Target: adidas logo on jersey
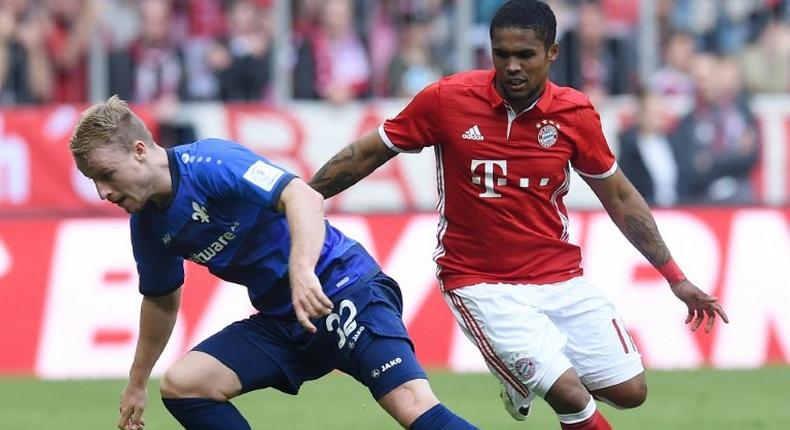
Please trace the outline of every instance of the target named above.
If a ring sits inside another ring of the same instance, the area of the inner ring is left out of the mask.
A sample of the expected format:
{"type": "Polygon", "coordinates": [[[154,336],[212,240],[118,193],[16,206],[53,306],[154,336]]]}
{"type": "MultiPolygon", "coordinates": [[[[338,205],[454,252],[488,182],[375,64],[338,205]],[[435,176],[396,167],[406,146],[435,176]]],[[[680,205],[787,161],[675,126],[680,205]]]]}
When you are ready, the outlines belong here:
{"type": "Polygon", "coordinates": [[[478,125],[475,125],[462,134],[463,139],[479,141],[483,141],[484,137],[480,131],[478,125]]]}

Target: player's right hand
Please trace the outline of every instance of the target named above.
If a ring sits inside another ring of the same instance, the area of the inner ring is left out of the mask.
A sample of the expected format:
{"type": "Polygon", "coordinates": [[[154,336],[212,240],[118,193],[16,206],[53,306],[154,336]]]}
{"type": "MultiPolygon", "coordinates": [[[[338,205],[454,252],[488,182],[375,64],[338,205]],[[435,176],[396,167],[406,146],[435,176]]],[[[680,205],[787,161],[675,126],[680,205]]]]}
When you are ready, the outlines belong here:
{"type": "Polygon", "coordinates": [[[147,403],[147,391],[145,386],[139,386],[127,384],[121,396],[119,409],[120,417],[118,423],[118,428],[122,430],[142,430],[145,425],[142,415],[147,403]]]}
{"type": "Polygon", "coordinates": [[[317,330],[310,320],[312,318],[319,318],[327,315],[331,313],[333,305],[330,299],[325,295],[321,286],[320,282],[314,272],[310,271],[306,271],[303,273],[297,273],[293,272],[289,273],[292,293],[292,300],[295,314],[299,323],[311,333],[315,333],[317,330]]]}

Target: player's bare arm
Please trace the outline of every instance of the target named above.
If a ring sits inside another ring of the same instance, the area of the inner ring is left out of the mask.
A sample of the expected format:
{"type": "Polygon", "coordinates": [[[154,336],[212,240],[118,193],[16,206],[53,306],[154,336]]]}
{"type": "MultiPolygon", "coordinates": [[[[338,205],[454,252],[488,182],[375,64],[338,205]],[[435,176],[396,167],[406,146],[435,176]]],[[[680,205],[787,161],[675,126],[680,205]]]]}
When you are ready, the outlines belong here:
{"type": "Polygon", "coordinates": [[[141,305],[140,322],[140,331],[134,359],[130,371],[128,383],[121,396],[119,411],[120,415],[118,427],[123,430],[133,430],[142,429],[144,425],[142,415],[147,403],[147,384],[151,371],[167,343],[174,327],[180,303],[181,292],[180,288],[169,294],[159,297],[144,297],[141,305]]]}
{"type": "Polygon", "coordinates": [[[333,306],[329,298],[324,293],[315,272],[315,267],[324,243],[325,233],[323,197],[300,179],[296,178],[285,187],[278,203],[278,209],[286,214],[291,238],[291,245],[289,261],[289,274],[294,310],[298,321],[311,332],[316,332],[315,326],[310,322],[310,318],[316,318],[330,314],[333,306]]]}
{"type": "MultiPolygon", "coordinates": [[[[610,217],[633,246],[656,268],[662,268],[673,260],[671,255],[660,234],[648,205],[624,174],[618,169],[612,176],[602,179],[583,177],[602,203],[610,217]]],[[[679,273],[678,277],[669,281],[674,294],[687,305],[688,313],[685,323],[690,325],[691,331],[696,331],[705,321],[706,316],[705,332],[711,332],[717,313],[725,323],[729,322],[728,317],[716,298],[703,292],[679,273]]]]}
{"type": "Polygon", "coordinates": [[[388,148],[376,131],[369,134],[345,147],[324,164],[310,180],[309,184],[326,198],[331,197],[350,187],[395,156],[398,153],[388,148]]]}

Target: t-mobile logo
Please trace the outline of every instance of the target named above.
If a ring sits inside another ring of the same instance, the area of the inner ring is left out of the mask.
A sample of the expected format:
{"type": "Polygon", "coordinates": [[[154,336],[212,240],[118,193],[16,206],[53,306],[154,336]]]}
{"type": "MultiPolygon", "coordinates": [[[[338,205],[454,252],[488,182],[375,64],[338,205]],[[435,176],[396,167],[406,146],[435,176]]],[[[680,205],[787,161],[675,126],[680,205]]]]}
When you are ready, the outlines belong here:
{"type": "Polygon", "coordinates": [[[484,192],[478,195],[483,198],[497,198],[502,196],[495,191],[495,186],[503,186],[507,185],[507,179],[503,176],[507,176],[507,164],[506,160],[472,160],[471,165],[472,183],[478,185],[483,184],[485,188],[484,192]],[[479,176],[476,172],[481,165],[483,165],[483,175],[479,176]],[[498,173],[503,177],[494,177],[498,173]],[[497,166],[500,172],[495,171],[497,166]]]}

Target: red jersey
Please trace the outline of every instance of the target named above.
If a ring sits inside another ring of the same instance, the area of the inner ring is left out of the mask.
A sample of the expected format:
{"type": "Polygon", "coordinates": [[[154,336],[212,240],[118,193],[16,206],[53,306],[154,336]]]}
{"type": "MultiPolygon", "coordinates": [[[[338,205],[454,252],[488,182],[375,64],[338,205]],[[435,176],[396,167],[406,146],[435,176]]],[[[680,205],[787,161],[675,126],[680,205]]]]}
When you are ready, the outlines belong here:
{"type": "Polygon", "coordinates": [[[440,220],[437,233],[438,243],[434,256],[438,266],[438,276],[444,290],[482,283],[554,283],[582,275],[580,248],[568,242],[568,220],[563,198],[567,193],[571,166],[581,175],[602,178],[612,175],[617,167],[614,157],[603,135],[599,116],[585,95],[575,90],[547,83],[545,91],[534,105],[521,113],[515,113],[494,89],[494,71],[481,70],[460,73],[443,79],[423,89],[395,118],[387,120],[379,129],[379,134],[389,147],[398,152],[419,152],[423,147],[434,146],[436,154],[440,220]]]}

